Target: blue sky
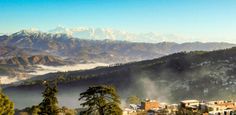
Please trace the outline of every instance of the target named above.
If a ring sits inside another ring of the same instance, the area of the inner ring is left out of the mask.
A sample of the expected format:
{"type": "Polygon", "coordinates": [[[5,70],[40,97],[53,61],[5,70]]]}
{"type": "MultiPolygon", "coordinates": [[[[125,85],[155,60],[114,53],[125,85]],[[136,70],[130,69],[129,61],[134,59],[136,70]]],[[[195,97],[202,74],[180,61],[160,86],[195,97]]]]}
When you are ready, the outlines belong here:
{"type": "Polygon", "coordinates": [[[0,0],[0,33],[6,33],[18,31],[22,29],[35,28],[45,31],[52,29],[59,25],[69,28],[78,27],[88,27],[113,28],[115,29],[138,33],[153,32],[157,32],[163,34],[175,34],[192,38],[196,41],[209,41],[232,42],[236,43],[236,0],[0,0]]]}

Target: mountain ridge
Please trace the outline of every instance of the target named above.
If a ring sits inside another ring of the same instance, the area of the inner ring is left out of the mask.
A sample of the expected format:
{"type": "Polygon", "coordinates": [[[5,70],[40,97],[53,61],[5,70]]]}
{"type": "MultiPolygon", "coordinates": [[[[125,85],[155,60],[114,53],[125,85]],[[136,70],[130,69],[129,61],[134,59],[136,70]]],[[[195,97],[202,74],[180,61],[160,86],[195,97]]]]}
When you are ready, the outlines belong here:
{"type": "Polygon", "coordinates": [[[30,56],[14,57],[6,59],[1,59],[0,62],[1,65],[8,65],[23,66],[34,65],[38,64],[43,65],[65,65],[64,60],[61,59],[57,57],[46,55],[33,55],[35,56],[30,56]]]}
{"type": "Polygon", "coordinates": [[[188,40],[192,38],[190,37],[188,38],[186,37],[174,34],[162,34],[155,32],[141,32],[137,33],[120,30],[109,28],[100,28],[86,27],[82,27],[68,28],[61,26],[59,26],[54,29],[48,31],[48,32],[53,33],[65,33],[74,37],[77,37],[83,39],[102,40],[106,39],[115,40],[127,41],[134,42],[141,42],[156,43],[165,42],[167,41],[172,42],[183,43],[183,41],[187,41],[192,42],[194,41],[188,40]]]}
{"type": "MultiPolygon", "coordinates": [[[[136,95],[143,98],[157,98],[162,101],[174,103],[184,99],[214,100],[215,99],[236,99],[236,89],[235,91],[236,83],[236,72],[235,74],[236,66],[236,47],[228,49],[220,50],[208,52],[204,51],[182,52],[173,54],[156,59],[149,60],[118,65],[110,67],[99,67],[94,69],[82,71],[61,72],[48,74],[41,76],[36,79],[27,80],[20,85],[7,87],[5,87],[3,91],[14,98],[16,98],[14,91],[18,92],[33,93],[30,91],[34,91],[34,93],[39,94],[42,89],[41,83],[45,80],[58,80],[60,95],[59,93],[59,98],[74,97],[78,96],[78,92],[85,90],[88,86],[103,84],[114,85],[117,89],[122,99],[124,99],[128,96],[132,95],[136,95]]],[[[77,105],[71,98],[66,100],[72,104],[67,106],[77,105]]],[[[65,101],[60,103],[65,104],[65,101]]]]}
{"type": "MultiPolygon", "coordinates": [[[[109,40],[110,39],[104,40],[87,40],[76,38],[66,34],[59,34],[61,33],[56,34],[46,33],[38,31],[27,30],[23,30],[13,34],[0,36],[0,46],[15,47],[23,49],[36,49],[39,51],[53,55],[58,56],[70,58],[77,58],[77,60],[83,60],[99,62],[114,63],[124,63],[133,61],[137,61],[155,58],[174,53],[184,51],[193,51],[197,50],[210,51],[220,49],[230,48],[231,47],[236,46],[235,44],[225,43],[200,43],[202,42],[184,43],[180,44],[172,42],[150,43],[139,43],[123,41],[109,40]]],[[[27,53],[30,55],[30,52],[27,53]]]]}

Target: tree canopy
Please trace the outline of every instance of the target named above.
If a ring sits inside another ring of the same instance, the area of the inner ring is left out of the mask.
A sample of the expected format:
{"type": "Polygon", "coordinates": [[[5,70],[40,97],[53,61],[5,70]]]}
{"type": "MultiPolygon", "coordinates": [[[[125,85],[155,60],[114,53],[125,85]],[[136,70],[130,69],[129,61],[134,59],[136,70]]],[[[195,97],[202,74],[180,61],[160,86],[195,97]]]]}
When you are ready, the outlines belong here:
{"type": "Polygon", "coordinates": [[[107,115],[122,115],[122,111],[120,107],[120,101],[119,96],[118,96],[115,88],[111,86],[103,85],[98,85],[100,86],[96,86],[90,87],[84,92],[80,94],[80,96],[79,100],[82,100],[86,101],[80,104],[84,107],[87,107],[87,110],[82,113],[88,114],[92,114],[107,115]]]}
{"type": "Polygon", "coordinates": [[[56,83],[50,84],[46,82],[47,83],[43,83],[45,84],[45,89],[42,93],[43,97],[44,97],[43,101],[39,104],[39,109],[40,109],[38,113],[41,115],[56,115],[58,112],[59,107],[58,106],[58,101],[56,95],[58,92],[57,85],[56,83]]]}
{"type": "Polygon", "coordinates": [[[12,101],[11,102],[9,98],[0,91],[0,115],[14,115],[14,103],[12,101]]]}
{"type": "Polygon", "coordinates": [[[141,103],[141,99],[139,97],[135,96],[131,96],[127,98],[126,103],[131,104],[140,104],[141,103]]]}

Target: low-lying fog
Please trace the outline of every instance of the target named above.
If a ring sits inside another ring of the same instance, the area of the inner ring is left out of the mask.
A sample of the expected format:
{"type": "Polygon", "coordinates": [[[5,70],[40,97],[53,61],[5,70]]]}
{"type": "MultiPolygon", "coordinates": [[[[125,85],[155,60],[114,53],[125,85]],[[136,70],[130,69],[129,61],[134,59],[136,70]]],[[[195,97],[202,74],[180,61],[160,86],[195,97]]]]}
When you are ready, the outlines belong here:
{"type": "MultiPolygon", "coordinates": [[[[0,76],[0,80],[1,84],[9,84],[15,82],[19,81],[18,80],[18,78],[16,77],[2,76],[0,76]]],[[[23,79],[22,78],[22,80],[23,80],[23,79]]]]}
{"type": "Polygon", "coordinates": [[[57,66],[53,66],[37,65],[37,66],[35,70],[35,72],[31,72],[28,74],[33,75],[41,75],[54,72],[64,72],[68,71],[83,70],[90,69],[100,66],[108,66],[108,64],[102,63],[90,63],[86,64],[79,64],[71,65],[57,66]]]}
{"type": "MultiPolygon", "coordinates": [[[[147,77],[146,74],[140,74],[140,76],[137,75],[134,79],[131,80],[134,82],[127,86],[121,86],[123,85],[116,86],[118,95],[120,96],[122,104],[123,107],[127,98],[127,97],[135,95],[140,97],[142,99],[148,98],[152,99],[156,99],[161,102],[165,102],[167,103],[172,102],[168,99],[172,96],[171,95],[169,88],[171,87],[162,87],[159,82],[159,80],[153,80],[147,77]]],[[[4,91],[5,94],[9,96],[9,97],[15,104],[15,108],[22,109],[26,107],[31,107],[32,105],[36,105],[40,103],[42,100],[42,93],[45,87],[41,86],[32,86],[34,87],[29,87],[13,88],[5,90],[4,91]]],[[[82,82],[76,82],[74,83],[62,84],[58,84],[59,92],[57,96],[59,103],[60,106],[65,106],[71,108],[77,108],[81,107],[80,104],[83,101],[77,101],[80,96],[79,94],[85,91],[90,85],[85,85],[79,84],[82,82]]]]}
{"type": "Polygon", "coordinates": [[[108,64],[102,63],[88,63],[84,64],[76,64],[72,65],[56,66],[51,66],[41,65],[37,65],[34,67],[32,72],[26,73],[22,73],[27,75],[24,75],[24,77],[20,76],[9,76],[3,75],[5,76],[0,76],[1,85],[2,84],[8,84],[16,82],[22,80],[28,79],[35,76],[39,75],[43,75],[48,73],[61,72],[72,71],[79,70],[83,70],[95,68],[99,66],[108,66],[108,64]]]}

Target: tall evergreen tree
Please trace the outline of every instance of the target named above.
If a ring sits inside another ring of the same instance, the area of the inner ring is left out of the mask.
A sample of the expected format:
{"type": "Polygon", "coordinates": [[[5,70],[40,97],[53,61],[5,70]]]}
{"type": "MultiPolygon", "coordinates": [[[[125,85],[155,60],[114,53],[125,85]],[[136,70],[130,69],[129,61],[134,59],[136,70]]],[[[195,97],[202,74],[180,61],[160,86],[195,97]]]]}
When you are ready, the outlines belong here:
{"type": "Polygon", "coordinates": [[[40,115],[57,115],[59,107],[58,109],[58,101],[56,95],[58,92],[57,85],[56,83],[52,84],[50,84],[46,82],[47,83],[43,83],[45,84],[45,89],[42,93],[43,97],[44,97],[43,101],[39,104],[40,111],[39,112],[40,115]]]}
{"type": "Polygon", "coordinates": [[[88,114],[92,114],[107,115],[122,115],[122,111],[119,105],[120,105],[120,101],[119,96],[118,96],[114,87],[105,85],[99,85],[101,86],[88,87],[90,88],[86,91],[80,94],[80,96],[79,100],[82,100],[82,98],[85,102],[81,104],[83,107],[87,107],[87,110],[82,113],[88,114]]]}
{"type": "Polygon", "coordinates": [[[14,115],[14,103],[11,101],[10,100],[6,95],[4,95],[1,89],[1,83],[0,85],[0,115],[14,115]]]}

